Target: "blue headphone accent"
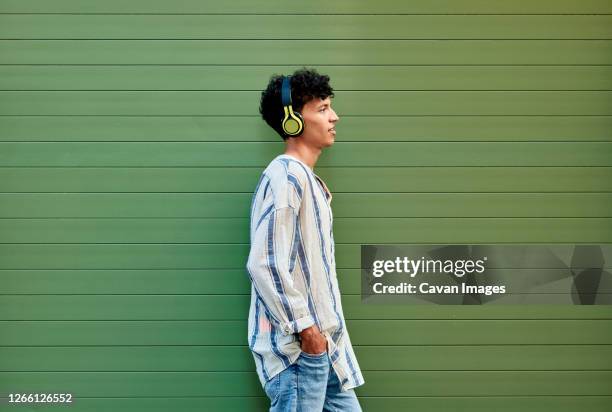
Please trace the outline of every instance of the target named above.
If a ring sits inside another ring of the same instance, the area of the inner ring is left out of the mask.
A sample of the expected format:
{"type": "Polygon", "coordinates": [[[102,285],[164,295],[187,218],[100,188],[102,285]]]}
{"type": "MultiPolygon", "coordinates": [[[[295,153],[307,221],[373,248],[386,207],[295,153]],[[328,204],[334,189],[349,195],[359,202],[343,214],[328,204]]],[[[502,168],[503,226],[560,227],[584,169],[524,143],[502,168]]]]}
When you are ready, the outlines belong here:
{"type": "Polygon", "coordinates": [[[293,110],[292,106],[291,93],[290,76],[283,76],[281,91],[281,96],[284,115],[282,122],[282,130],[289,136],[294,137],[298,136],[303,132],[304,126],[304,122],[300,113],[293,110]]]}
{"type": "Polygon", "coordinates": [[[292,104],[291,97],[290,76],[283,76],[282,85],[281,95],[282,97],[282,105],[284,106],[288,106],[292,104]]]}

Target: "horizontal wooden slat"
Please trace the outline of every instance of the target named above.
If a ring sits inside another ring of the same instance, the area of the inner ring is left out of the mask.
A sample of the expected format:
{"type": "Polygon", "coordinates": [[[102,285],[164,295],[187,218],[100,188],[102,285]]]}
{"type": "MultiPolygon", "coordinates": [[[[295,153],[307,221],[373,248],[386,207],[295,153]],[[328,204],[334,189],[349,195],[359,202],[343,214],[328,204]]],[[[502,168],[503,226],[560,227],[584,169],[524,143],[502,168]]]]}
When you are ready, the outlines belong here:
{"type": "MultiPolygon", "coordinates": [[[[401,117],[343,116],[336,126],[342,137],[339,141],[496,141],[612,141],[612,116],[405,116],[401,117]]],[[[259,116],[226,117],[202,116],[197,117],[181,116],[176,117],[126,116],[1,116],[0,121],[1,141],[229,141],[278,142],[282,139],[267,126],[259,116]]]]}
{"type": "MultiPolygon", "coordinates": [[[[591,412],[608,412],[612,403],[612,397],[608,396],[507,396],[464,396],[414,397],[398,396],[394,397],[362,396],[358,387],[357,391],[360,404],[364,411],[395,411],[415,409],[428,412],[446,412],[452,410],[458,412],[472,412],[476,410],[493,410],[499,412],[514,412],[518,410],[529,412],[574,412],[578,410],[587,410],[591,412]]],[[[242,412],[269,411],[270,401],[261,390],[261,396],[238,397],[233,395],[226,397],[183,397],[161,398],[156,396],[132,398],[95,398],[79,397],[78,402],[79,411],[91,412],[164,412],[171,410],[242,412]]],[[[13,411],[15,407],[2,405],[0,411],[13,411]]]]}
{"type": "MultiPolygon", "coordinates": [[[[612,398],[604,396],[586,396],[582,397],[568,396],[560,396],[556,397],[546,396],[526,397],[520,396],[506,397],[490,396],[474,397],[405,397],[364,397],[360,396],[359,401],[364,411],[405,411],[413,409],[421,411],[434,412],[446,412],[450,410],[457,412],[471,412],[475,410],[503,412],[527,411],[534,412],[574,412],[580,410],[588,410],[594,412],[601,412],[608,411],[612,405],[612,398]]],[[[137,405],[137,402],[132,402],[128,405],[137,405]]]]}
{"type": "MultiPolygon", "coordinates": [[[[0,269],[42,269],[46,270],[69,269],[139,269],[245,269],[249,248],[248,244],[0,244],[0,269]]],[[[509,243],[567,243],[574,244],[585,237],[584,224],[591,223],[590,231],[607,237],[609,241],[587,240],[581,243],[612,243],[609,239],[610,229],[595,219],[576,219],[573,229],[569,224],[559,229],[562,219],[546,219],[542,221],[538,219],[507,219],[503,225],[492,225],[490,219],[463,219],[463,225],[448,219],[437,218],[430,221],[405,221],[406,227],[388,218],[389,226],[398,226],[395,230],[405,232],[403,237],[407,239],[406,233],[425,232],[434,226],[433,221],[446,225],[444,232],[436,241],[424,242],[417,240],[409,243],[456,244],[509,243]],[[474,234],[474,238],[461,243],[461,231],[475,225],[475,221],[490,228],[474,234]],[[507,237],[507,242],[500,241],[498,231],[507,237]],[[449,236],[449,227],[456,230],[460,233],[449,236]]],[[[338,269],[360,268],[360,244],[348,244],[336,243],[336,264],[338,269]]]]}
{"type": "Polygon", "coordinates": [[[0,14],[0,38],[7,39],[245,39],[286,39],[289,32],[294,39],[524,39],[610,39],[612,35],[612,16],[604,15],[400,15],[251,15],[159,14],[133,15],[33,14],[0,14]]]}
{"type": "MultiPolygon", "coordinates": [[[[248,216],[252,194],[247,193],[233,194],[179,194],[170,194],[58,194],[0,194],[0,218],[27,217],[71,217],[75,218],[90,217],[201,217],[243,217],[248,216]],[[28,202],[38,202],[38,208],[28,202]]],[[[600,203],[605,202],[605,195],[589,194],[594,196],[600,203]]],[[[337,207],[333,210],[338,217],[337,207]]],[[[368,195],[362,200],[367,202],[368,195]]],[[[355,197],[348,194],[342,196],[355,197]]]]}
{"type": "MultiPolygon", "coordinates": [[[[612,370],[612,345],[534,345],[506,346],[502,345],[448,346],[354,346],[356,355],[362,371],[387,370],[596,370],[612,370]]],[[[105,347],[0,347],[0,370],[13,372],[26,371],[226,371],[254,371],[253,356],[247,346],[181,346],[105,347]]]]}
{"type": "Polygon", "coordinates": [[[247,48],[241,40],[53,40],[0,40],[0,52],[3,64],[193,64],[234,65],[285,65],[289,62],[295,65],[369,65],[375,62],[379,65],[450,64],[480,65],[485,64],[529,65],[542,64],[592,64],[607,65],[612,64],[612,41],[608,40],[448,40],[327,40],[323,49],[320,42],[308,40],[249,40],[247,48]]]}
{"type": "MultiPolygon", "coordinates": [[[[577,319],[573,320],[348,320],[347,325],[353,345],[480,345],[499,344],[512,345],[535,344],[612,344],[612,320],[577,319]]],[[[27,321],[0,321],[0,345],[25,345],[29,346],[68,345],[73,346],[108,345],[247,345],[247,323],[246,318],[240,321],[27,321]]]]}
{"type": "MultiPolygon", "coordinates": [[[[330,76],[335,92],[350,90],[568,90],[608,90],[612,88],[612,67],[608,66],[326,66],[316,69],[330,76]]],[[[299,66],[148,66],[85,66],[63,65],[52,66],[8,65],[0,67],[0,90],[246,90],[262,90],[265,86],[273,73],[290,73],[299,66]]]]}
{"type": "Polygon", "coordinates": [[[241,320],[246,318],[249,310],[250,296],[245,295],[215,296],[138,296],[134,295],[114,296],[40,296],[24,295],[18,296],[2,295],[0,299],[0,320],[159,320],[241,320]]]}
{"type": "MultiPolygon", "coordinates": [[[[535,194],[513,193],[498,194],[490,193],[454,193],[420,194],[389,193],[379,194],[357,193],[338,193],[333,196],[332,205],[334,218],[355,217],[574,217],[612,217],[612,193],[557,193],[535,194]]],[[[179,194],[175,193],[161,194],[74,194],[0,194],[0,218],[191,218],[195,217],[224,218],[249,216],[252,193],[228,194],[179,194]]]]}
{"type": "MultiPolygon", "coordinates": [[[[163,320],[226,321],[247,319],[251,295],[58,295],[0,295],[0,320],[30,321],[39,320],[139,320],[148,321],[163,320]]],[[[480,308],[460,310],[456,307],[439,310],[436,306],[406,305],[368,305],[361,302],[359,295],[344,295],[342,299],[345,317],[349,320],[370,319],[441,319],[445,316],[454,318],[501,319],[525,318],[532,319],[576,319],[581,315],[585,317],[612,319],[612,307],[606,305],[590,310],[577,309],[570,306],[538,307],[523,309],[519,306],[500,306],[494,310],[490,304],[486,310],[480,308]]]]}
{"type": "Polygon", "coordinates": [[[373,219],[342,218],[333,220],[336,241],[340,243],[415,243],[439,242],[444,237],[446,243],[460,243],[535,242],[540,243],[560,242],[571,243],[575,242],[608,243],[612,241],[612,219],[591,218],[587,219],[572,218],[529,219],[509,218],[505,219],[483,218],[467,218],[463,219],[447,218],[423,218],[407,219],[391,218],[373,219]],[[411,240],[412,235],[417,239],[411,240]]]}
{"type": "Polygon", "coordinates": [[[612,330],[606,331],[601,329],[612,326],[612,321],[606,320],[583,320],[505,320],[497,321],[463,320],[434,321],[427,320],[415,321],[408,325],[406,320],[367,320],[346,321],[350,331],[352,343],[363,345],[393,345],[412,344],[412,337],[405,335],[419,334],[423,333],[429,336],[423,339],[433,344],[460,344],[460,342],[470,342],[470,344],[505,343],[509,344],[550,343],[561,344],[574,339],[564,337],[569,329],[585,335],[578,339],[573,343],[608,343],[612,338],[612,330]],[[488,338],[484,336],[490,333],[498,336],[488,338]],[[589,329],[598,324],[599,328],[589,329]],[[507,336],[515,333],[515,337],[507,336]],[[611,324],[606,326],[607,321],[611,324]]]}
{"type": "MultiPolygon", "coordinates": [[[[250,294],[250,282],[245,268],[239,269],[177,269],[155,270],[8,270],[0,270],[0,284],[2,284],[2,293],[13,294],[93,293],[164,294],[250,294]]],[[[359,269],[347,269],[343,271],[344,276],[338,275],[341,290],[346,293],[360,294],[359,269]],[[346,282],[341,281],[346,278],[346,282]]]]}
{"type": "MultiPolygon", "coordinates": [[[[170,410],[183,411],[234,412],[269,412],[270,402],[262,389],[257,396],[236,396],[220,397],[216,396],[176,397],[163,398],[153,395],[149,397],[123,397],[119,398],[107,397],[85,397],[73,395],[73,401],[78,403],[69,404],[71,409],[75,407],[81,412],[166,412],[170,410]]],[[[523,405],[522,410],[531,411],[526,405],[538,406],[542,404],[539,397],[479,398],[465,398],[476,400],[478,404],[482,404],[486,406],[496,404],[497,399],[502,399],[506,401],[504,407],[508,405],[523,405]],[[493,399],[493,403],[486,401],[493,399]]],[[[601,406],[606,405],[607,397],[578,396],[571,398],[570,404],[574,406],[578,405],[587,407],[591,407],[590,411],[599,412],[601,406]]],[[[385,401],[386,398],[371,398],[375,402],[369,404],[386,408],[402,404],[395,401],[391,403],[385,401]]],[[[0,412],[12,412],[16,409],[26,410],[23,404],[17,407],[6,402],[0,406],[0,412]]],[[[548,405],[559,405],[555,412],[566,412],[567,403],[561,405],[556,401],[557,397],[547,397],[548,405]]],[[[66,404],[44,405],[45,410],[54,410],[62,408],[66,408],[66,404]]],[[[365,403],[360,396],[360,404],[364,408],[365,403]]],[[[434,406],[436,398],[428,398],[435,400],[429,403],[434,406]]],[[[542,411],[542,409],[533,409],[533,411],[542,411]]],[[[402,398],[407,401],[413,398],[402,398]]]]}
{"type": "MultiPolygon", "coordinates": [[[[351,167],[318,167],[314,170],[326,183],[335,196],[343,192],[457,192],[608,192],[612,191],[612,167],[384,167],[369,168],[351,167]]],[[[116,193],[137,192],[242,192],[252,194],[263,167],[226,167],[213,168],[207,167],[165,167],[161,168],[141,167],[134,168],[58,167],[0,167],[0,192],[111,192],[116,193]]]]}
{"type": "MultiPolygon", "coordinates": [[[[334,107],[341,119],[343,115],[359,116],[363,115],[390,116],[427,115],[612,115],[612,91],[393,91],[344,91],[334,99],[334,107]]],[[[146,115],[154,116],[167,115],[181,116],[214,115],[257,115],[261,91],[0,91],[0,111],[9,115],[146,115]]],[[[341,133],[336,138],[341,141],[341,133]]]]}
{"type": "MultiPolygon", "coordinates": [[[[138,218],[130,219],[0,219],[0,243],[7,243],[249,243],[249,227],[248,218],[143,219],[138,218]]],[[[244,214],[249,214],[247,209],[244,214]]]]}
{"type": "Polygon", "coordinates": [[[571,395],[575,394],[606,395],[611,395],[612,372],[608,371],[579,372],[565,371],[526,371],[508,372],[504,371],[488,372],[461,372],[457,371],[449,372],[419,371],[375,372],[366,372],[364,377],[370,385],[364,387],[359,393],[366,396],[442,396],[475,395],[484,396],[507,395],[553,395],[571,395]]]}
{"type": "MultiPolygon", "coordinates": [[[[612,142],[442,142],[370,142],[348,143],[340,141],[321,156],[317,164],[321,166],[356,167],[426,166],[612,166],[612,142]]],[[[0,146],[0,166],[18,167],[31,166],[136,166],[141,167],[168,166],[245,167],[258,167],[262,169],[283,150],[283,143],[240,143],[184,142],[180,143],[144,142],[121,143],[107,142],[102,143],[94,142],[69,143],[59,142],[32,142],[16,143],[2,142],[0,146]]]]}
{"type": "MultiPolygon", "coordinates": [[[[335,242],[342,244],[434,243],[489,243],[504,242],[571,243],[612,243],[612,218],[394,218],[334,218],[335,242]]],[[[217,218],[163,219],[139,218],[111,219],[77,219],[55,218],[51,219],[0,219],[0,243],[164,243],[168,245],[176,243],[232,243],[249,244],[249,218],[217,218]]],[[[3,249],[7,246],[1,246],[0,257],[3,249]]]]}
{"type": "MultiPolygon", "coordinates": [[[[0,244],[0,269],[104,269],[134,269],[155,268],[159,269],[176,268],[223,268],[244,269],[248,255],[248,247],[243,245],[89,245],[64,244],[46,245],[18,245],[0,244]]],[[[353,246],[351,253],[355,267],[359,266],[359,247],[353,246]]],[[[338,245],[335,250],[342,250],[342,246],[338,245]]]]}
{"type": "Polygon", "coordinates": [[[394,0],[380,0],[375,3],[367,1],[338,1],[312,0],[308,2],[295,2],[289,3],[278,0],[270,0],[263,2],[253,2],[249,0],[237,0],[227,3],[209,3],[196,0],[183,0],[170,3],[162,0],[132,0],[128,2],[117,0],[109,0],[102,3],[83,3],[77,0],[55,0],[52,5],[43,0],[4,0],[0,5],[0,13],[141,13],[145,10],[150,13],[265,13],[280,14],[303,13],[327,14],[342,13],[420,13],[432,14],[439,13],[494,13],[498,14],[535,13],[612,13],[612,8],[607,0],[585,0],[578,2],[574,0],[541,0],[534,2],[527,0],[517,0],[507,3],[491,2],[479,0],[465,0],[459,1],[445,0],[433,2],[424,0],[401,2],[394,0]]]}
{"type": "MultiPolygon", "coordinates": [[[[138,270],[83,270],[79,269],[53,270],[0,270],[0,282],[3,294],[133,294],[137,295],[158,294],[178,294],[247,295],[251,293],[251,285],[245,268],[240,269],[176,269],[156,270],[152,269],[138,270]]],[[[569,268],[563,269],[544,268],[532,269],[502,268],[487,268],[487,275],[494,279],[511,279],[517,282],[526,281],[540,275],[545,279],[567,279],[569,283],[553,282],[536,288],[532,292],[539,290],[553,293],[568,293],[571,273],[569,268]]],[[[376,305],[361,306],[361,273],[359,269],[350,269],[338,268],[337,275],[345,307],[350,307],[350,313],[357,318],[379,317],[387,308],[376,305]]],[[[414,307],[405,310],[398,308],[385,316],[403,318],[418,314],[420,309],[414,307]]],[[[612,293],[612,284],[601,282],[597,290],[602,293],[612,293]]],[[[554,316],[563,317],[570,313],[580,313],[569,308],[570,312],[552,312],[554,316]]],[[[542,307],[543,312],[550,316],[548,309],[542,307]]],[[[605,267],[606,272],[611,268],[605,267]]]]}
{"type": "Polygon", "coordinates": [[[0,321],[0,346],[46,346],[67,345],[71,346],[110,345],[143,345],[147,346],[158,345],[247,345],[247,324],[246,320],[240,321],[110,321],[0,321]]]}
{"type": "MultiPolygon", "coordinates": [[[[358,395],[367,396],[501,396],[534,395],[611,395],[612,371],[454,371],[372,371],[364,373],[366,385],[357,390],[358,395]]],[[[1,372],[0,382],[9,392],[25,387],[33,393],[57,393],[59,387],[64,387],[78,397],[117,397],[156,396],[160,397],[189,396],[258,396],[263,392],[254,372],[89,372],[1,372]]]]}
{"type": "Polygon", "coordinates": [[[457,412],[479,410],[493,410],[501,412],[507,412],[519,410],[530,411],[575,411],[584,408],[594,411],[603,411],[609,409],[611,402],[610,398],[595,396],[577,398],[572,396],[552,397],[545,396],[529,397],[468,397],[442,397],[404,398],[400,396],[391,398],[381,397],[360,397],[359,401],[364,410],[381,411],[389,411],[408,410],[415,408],[421,411],[436,412],[442,412],[452,410],[457,412]]]}

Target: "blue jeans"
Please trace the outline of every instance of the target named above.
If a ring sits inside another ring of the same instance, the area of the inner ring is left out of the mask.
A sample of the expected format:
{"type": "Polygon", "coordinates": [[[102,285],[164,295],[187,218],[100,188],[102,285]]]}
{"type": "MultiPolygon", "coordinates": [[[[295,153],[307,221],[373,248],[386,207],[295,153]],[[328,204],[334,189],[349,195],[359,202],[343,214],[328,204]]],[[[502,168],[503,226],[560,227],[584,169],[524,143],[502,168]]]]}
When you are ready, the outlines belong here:
{"type": "Polygon", "coordinates": [[[339,380],[332,366],[327,352],[317,355],[301,352],[296,362],[266,382],[264,389],[271,402],[270,412],[317,412],[321,411],[340,412],[362,412],[361,408],[353,389],[343,392],[342,393],[339,380]]]}

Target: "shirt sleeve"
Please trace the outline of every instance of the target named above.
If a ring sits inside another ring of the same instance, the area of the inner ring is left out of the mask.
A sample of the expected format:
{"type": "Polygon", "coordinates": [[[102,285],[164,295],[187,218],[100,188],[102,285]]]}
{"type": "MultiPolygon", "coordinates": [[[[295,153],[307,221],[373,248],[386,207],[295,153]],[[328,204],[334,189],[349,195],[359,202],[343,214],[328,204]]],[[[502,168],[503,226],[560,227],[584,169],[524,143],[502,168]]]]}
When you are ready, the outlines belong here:
{"type": "Polygon", "coordinates": [[[260,298],[276,323],[280,326],[283,335],[297,333],[315,324],[305,298],[301,292],[295,288],[290,269],[293,265],[296,258],[296,244],[299,240],[299,223],[297,213],[292,206],[277,208],[270,208],[266,215],[261,217],[257,225],[251,245],[247,266],[251,280],[260,298]]]}

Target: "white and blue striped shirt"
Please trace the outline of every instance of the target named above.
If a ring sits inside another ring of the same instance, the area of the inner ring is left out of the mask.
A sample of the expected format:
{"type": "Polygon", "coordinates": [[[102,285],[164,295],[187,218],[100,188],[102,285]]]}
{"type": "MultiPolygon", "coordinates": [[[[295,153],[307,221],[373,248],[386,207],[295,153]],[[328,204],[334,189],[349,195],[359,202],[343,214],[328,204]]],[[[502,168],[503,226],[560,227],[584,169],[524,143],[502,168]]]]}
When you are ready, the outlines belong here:
{"type": "Polygon", "coordinates": [[[322,180],[304,163],[291,155],[281,154],[274,159],[263,172],[253,195],[250,220],[250,235],[251,245],[247,268],[252,283],[248,330],[248,342],[254,357],[258,375],[262,385],[296,361],[301,352],[298,333],[304,329],[316,324],[329,343],[327,350],[333,367],[339,378],[343,391],[362,385],[364,381],[348,335],[341,304],[341,298],[336,273],[332,227],[331,194],[322,180]]]}

